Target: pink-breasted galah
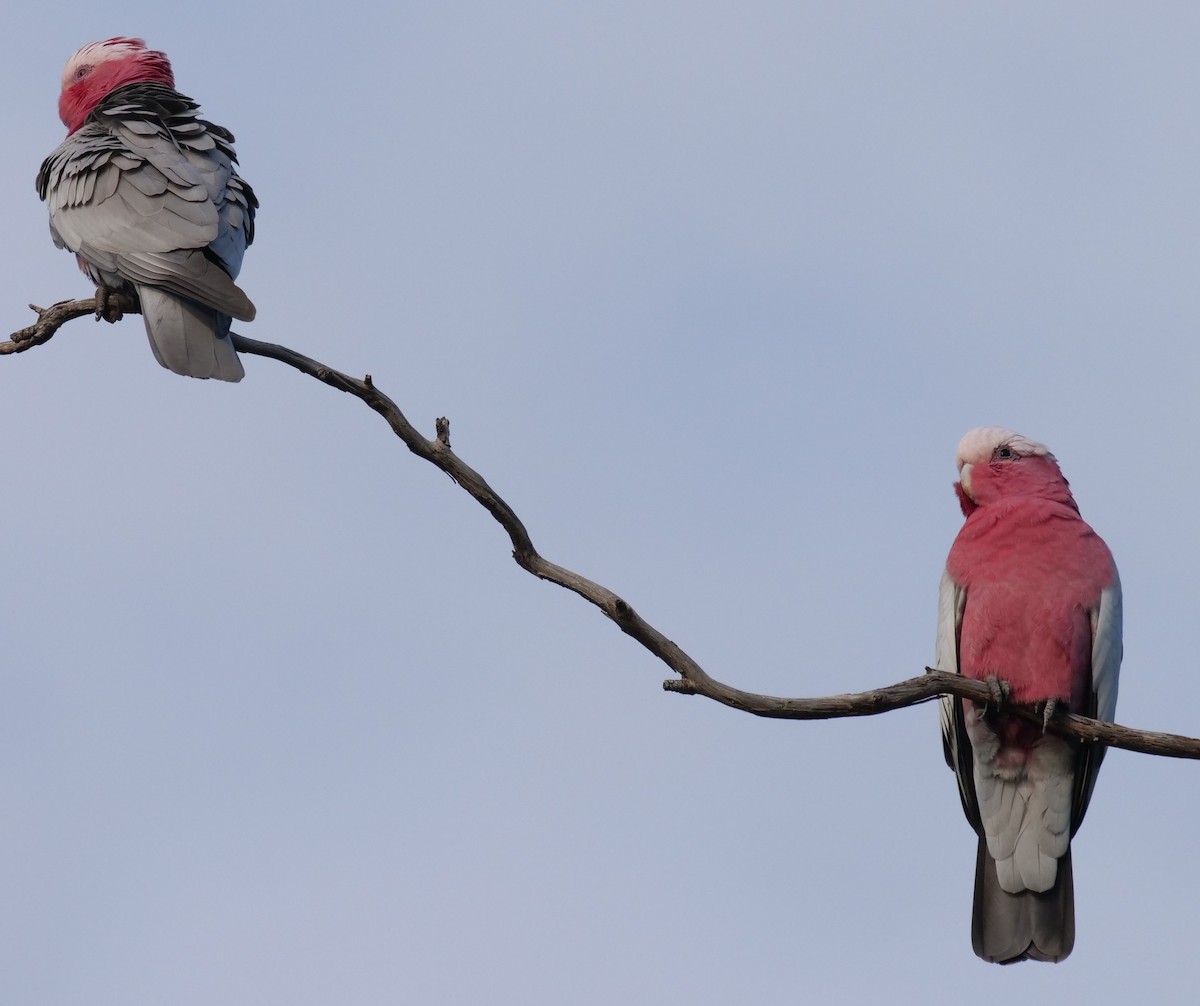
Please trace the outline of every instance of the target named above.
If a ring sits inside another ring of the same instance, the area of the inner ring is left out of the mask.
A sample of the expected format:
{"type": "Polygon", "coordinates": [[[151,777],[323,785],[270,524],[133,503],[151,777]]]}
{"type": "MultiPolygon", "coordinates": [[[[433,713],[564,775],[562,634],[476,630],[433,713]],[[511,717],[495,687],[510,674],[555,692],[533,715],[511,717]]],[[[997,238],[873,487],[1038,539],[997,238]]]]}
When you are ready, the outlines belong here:
{"type": "Polygon", "coordinates": [[[43,163],[35,181],[40,198],[48,202],[51,234],[56,245],[75,252],[82,269],[97,286],[97,314],[104,313],[109,290],[136,293],[154,355],[163,366],[185,376],[238,382],[245,373],[228,335],[232,319],[251,321],[256,308],[234,281],[253,236],[257,198],[235,170],[234,136],[227,130],[198,117],[198,104],[176,91],[168,57],[136,38],[118,37],[85,45],[69,59],[63,73],[58,112],[69,133],[64,141],[43,163]]]}
{"type": "Polygon", "coordinates": [[[966,433],[956,450],[960,480],[955,487],[966,520],[950,551],[941,585],[937,640],[937,668],[989,683],[996,700],[984,706],[944,695],[940,705],[945,758],[955,772],[965,816],[979,836],[972,927],[973,949],[983,959],[1004,964],[1029,959],[1058,962],[1070,954],[1074,941],[1074,901],[1070,843],[1085,815],[1105,746],[1064,739],[1004,712],[1013,705],[1033,706],[1047,723],[1055,707],[1110,721],[1115,713],[1122,648],[1121,590],[1116,567],[1107,546],[1084,520],[1056,461],[1045,446],[1005,429],[985,426],[966,433]]]}

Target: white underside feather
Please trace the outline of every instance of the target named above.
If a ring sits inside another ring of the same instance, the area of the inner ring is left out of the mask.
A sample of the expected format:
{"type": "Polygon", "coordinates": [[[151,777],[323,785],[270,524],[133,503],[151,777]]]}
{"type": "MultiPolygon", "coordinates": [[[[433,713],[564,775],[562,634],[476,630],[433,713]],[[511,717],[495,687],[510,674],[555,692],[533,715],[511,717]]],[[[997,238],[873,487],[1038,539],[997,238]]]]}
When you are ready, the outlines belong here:
{"type": "Polygon", "coordinates": [[[964,718],[974,752],[974,786],[989,853],[995,859],[1000,888],[1014,894],[1027,890],[1043,893],[1053,886],[1057,872],[1057,862],[1066,852],[1069,844],[1071,810],[1073,797],[1075,752],[1070,743],[1047,733],[1034,744],[1024,762],[1009,765],[1000,755],[1000,743],[993,729],[974,706],[968,704],[964,718]]]}

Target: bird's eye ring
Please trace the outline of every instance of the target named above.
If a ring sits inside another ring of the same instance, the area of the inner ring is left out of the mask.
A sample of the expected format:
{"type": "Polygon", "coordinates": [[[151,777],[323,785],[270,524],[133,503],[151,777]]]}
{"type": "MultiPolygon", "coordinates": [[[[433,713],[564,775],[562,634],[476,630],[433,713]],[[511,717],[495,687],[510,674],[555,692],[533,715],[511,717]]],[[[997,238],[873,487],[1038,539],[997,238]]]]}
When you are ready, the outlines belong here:
{"type": "Polygon", "coordinates": [[[82,65],[75,70],[73,76],[74,81],[78,81],[90,74],[93,68],[91,65],[82,65]]]}
{"type": "Polygon", "coordinates": [[[993,460],[1013,460],[1016,456],[1014,450],[1009,446],[1005,445],[996,449],[993,456],[993,460]]]}

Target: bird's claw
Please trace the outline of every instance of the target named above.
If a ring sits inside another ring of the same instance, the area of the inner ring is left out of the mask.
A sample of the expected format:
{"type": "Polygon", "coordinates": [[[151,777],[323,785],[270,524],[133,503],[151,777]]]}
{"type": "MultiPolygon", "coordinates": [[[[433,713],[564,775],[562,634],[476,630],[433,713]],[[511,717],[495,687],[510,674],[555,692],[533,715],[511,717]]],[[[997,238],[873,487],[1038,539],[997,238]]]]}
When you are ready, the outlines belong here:
{"type": "Polygon", "coordinates": [[[96,303],[95,316],[97,321],[103,320],[114,323],[122,319],[124,312],[120,304],[118,292],[107,287],[101,286],[96,289],[95,299],[96,303]]]}
{"type": "Polygon", "coordinates": [[[1043,716],[1043,734],[1047,731],[1048,725],[1054,714],[1058,703],[1057,697],[1051,697],[1044,701],[1043,716]]]}
{"type": "Polygon", "coordinates": [[[999,708],[1006,703],[1011,693],[1011,684],[1006,680],[999,679],[995,674],[988,674],[984,680],[991,693],[992,702],[999,708]]]}

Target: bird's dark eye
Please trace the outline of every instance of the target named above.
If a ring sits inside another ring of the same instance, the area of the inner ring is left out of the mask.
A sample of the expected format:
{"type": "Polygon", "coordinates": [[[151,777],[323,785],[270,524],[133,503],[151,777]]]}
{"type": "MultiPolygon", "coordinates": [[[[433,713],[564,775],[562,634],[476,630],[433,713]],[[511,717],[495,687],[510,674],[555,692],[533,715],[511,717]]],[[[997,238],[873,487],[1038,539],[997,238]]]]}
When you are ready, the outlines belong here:
{"type": "Polygon", "coordinates": [[[93,68],[91,65],[82,65],[75,70],[73,76],[74,81],[78,81],[90,74],[93,68]]]}
{"type": "Polygon", "coordinates": [[[996,449],[993,455],[993,460],[1012,460],[1017,456],[1013,449],[1009,446],[1005,445],[996,449]]]}

